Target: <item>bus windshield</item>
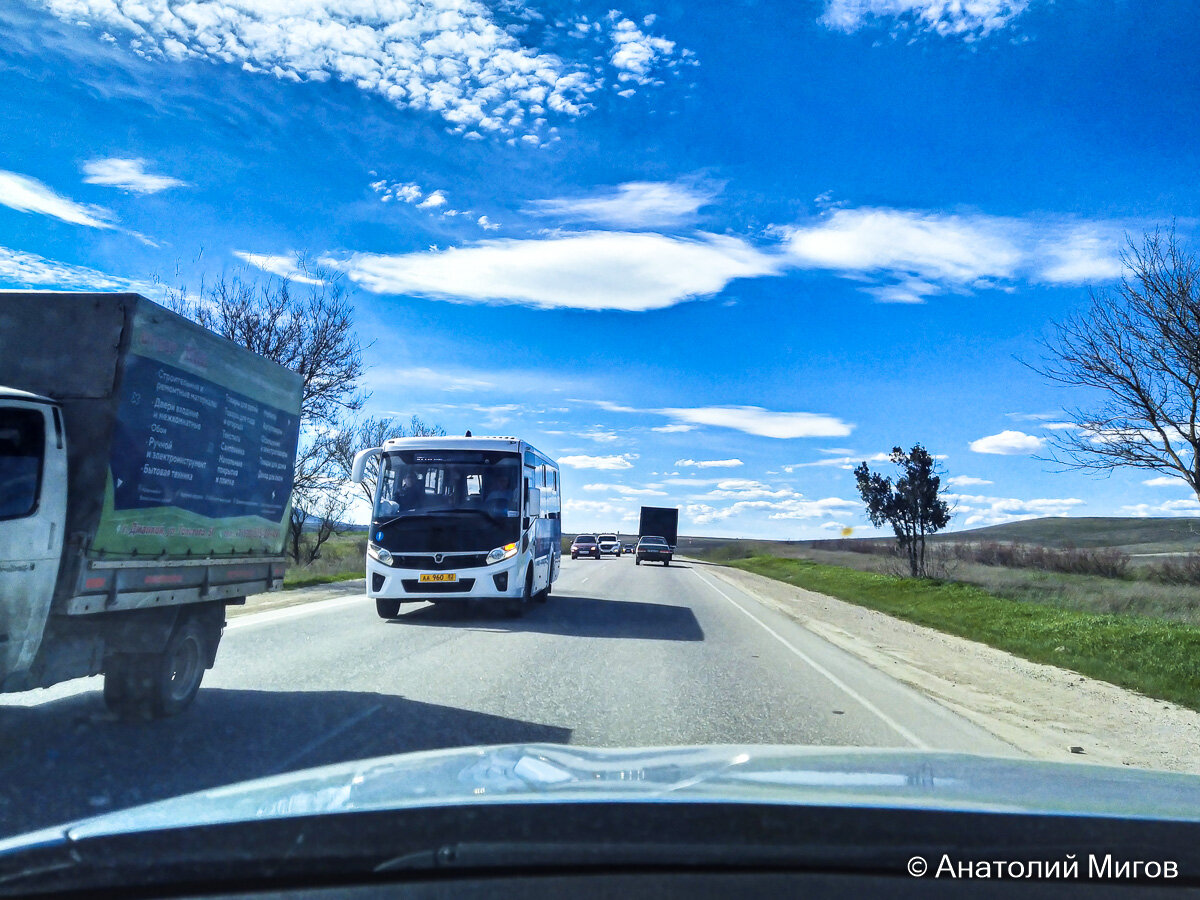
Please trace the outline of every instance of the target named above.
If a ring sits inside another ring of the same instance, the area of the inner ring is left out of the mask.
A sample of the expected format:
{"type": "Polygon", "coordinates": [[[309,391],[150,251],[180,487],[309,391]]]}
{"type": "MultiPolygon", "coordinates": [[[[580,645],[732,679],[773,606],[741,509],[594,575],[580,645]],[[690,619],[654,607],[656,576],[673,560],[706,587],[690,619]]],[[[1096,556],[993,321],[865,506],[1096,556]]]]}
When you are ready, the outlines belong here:
{"type": "Polygon", "coordinates": [[[377,527],[388,526],[392,538],[408,545],[434,528],[442,533],[448,525],[468,544],[515,541],[519,533],[521,509],[521,468],[517,454],[490,451],[421,449],[384,453],[380,464],[379,485],[373,518],[377,527]]]}

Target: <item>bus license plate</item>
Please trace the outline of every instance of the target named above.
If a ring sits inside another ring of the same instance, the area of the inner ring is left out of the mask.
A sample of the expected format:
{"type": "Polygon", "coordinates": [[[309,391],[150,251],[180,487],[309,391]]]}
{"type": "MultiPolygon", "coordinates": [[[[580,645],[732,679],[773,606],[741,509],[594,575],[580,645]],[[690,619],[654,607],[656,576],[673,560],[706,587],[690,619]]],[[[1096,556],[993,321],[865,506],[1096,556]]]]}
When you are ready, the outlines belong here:
{"type": "Polygon", "coordinates": [[[457,577],[456,573],[424,573],[419,576],[419,582],[455,582],[457,577]]]}

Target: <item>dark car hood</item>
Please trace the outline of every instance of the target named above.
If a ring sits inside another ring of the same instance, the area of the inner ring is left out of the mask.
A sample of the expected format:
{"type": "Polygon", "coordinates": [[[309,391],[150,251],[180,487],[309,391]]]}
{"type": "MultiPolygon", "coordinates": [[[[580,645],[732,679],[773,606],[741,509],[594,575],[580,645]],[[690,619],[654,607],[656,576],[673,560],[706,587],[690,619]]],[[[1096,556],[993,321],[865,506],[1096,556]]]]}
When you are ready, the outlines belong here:
{"type": "Polygon", "coordinates": [[[909,751],[757,746],[713,746],[636,749],[591,749],[558,745],[536,744],[456,749],[391,756],[334,765],[235,784],[99,816],[1,841],[0,854],[63,841],[165,828],[328,813],[496,803],[727,802],[1109,816],[1200,822],[1200,777],[1088,765],[909,751]]]}

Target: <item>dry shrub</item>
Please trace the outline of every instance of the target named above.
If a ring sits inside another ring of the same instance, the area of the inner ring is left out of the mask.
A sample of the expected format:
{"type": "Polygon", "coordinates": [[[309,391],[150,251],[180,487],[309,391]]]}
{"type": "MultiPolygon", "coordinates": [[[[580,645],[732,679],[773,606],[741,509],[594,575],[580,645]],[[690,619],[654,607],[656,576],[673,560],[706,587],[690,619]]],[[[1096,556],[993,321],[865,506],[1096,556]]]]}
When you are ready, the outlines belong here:
{"type": "Polygon", "coordinates": [[[1166,584],[1181,585],[1193,585],[1200,584],[1200,552],[1195,551],[1184,556],[1169,558],[1146,568],[1146,577],[1151,580],[1166,584]]]}
{"type": "Polygon", "coordinates": [[[952,553],[958,559],[999,567],[1032,569],[1084,575],[1096,575],[1109,578],[1124,578],[1129,573],[1130,555],[1113,548],[1080,549],[1068,546],[1060,548],[991,541],[978,543],[954,543],[952,553]]]}

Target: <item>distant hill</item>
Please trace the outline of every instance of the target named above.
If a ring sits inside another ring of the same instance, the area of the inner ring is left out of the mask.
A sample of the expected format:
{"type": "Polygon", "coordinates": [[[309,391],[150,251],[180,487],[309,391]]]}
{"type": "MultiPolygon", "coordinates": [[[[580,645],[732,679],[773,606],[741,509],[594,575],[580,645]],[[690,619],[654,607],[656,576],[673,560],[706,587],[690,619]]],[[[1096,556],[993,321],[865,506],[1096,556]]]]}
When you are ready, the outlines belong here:
{"type": "Polygon", "coordinates": [[[1131,553],[1177,552],[1200,549],[1200,518],[1047,517],[931,536],[931,542],[978,541],[1018,542],[1054,547],[1062,547],[1069,544],[1079,548],[1116,547],[1131,553]]]}

